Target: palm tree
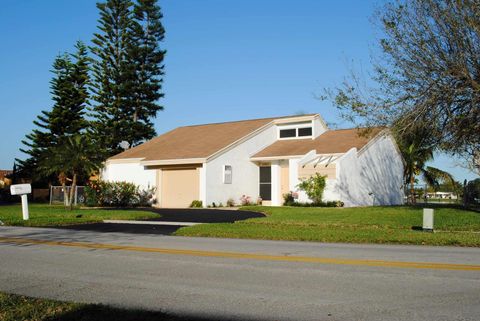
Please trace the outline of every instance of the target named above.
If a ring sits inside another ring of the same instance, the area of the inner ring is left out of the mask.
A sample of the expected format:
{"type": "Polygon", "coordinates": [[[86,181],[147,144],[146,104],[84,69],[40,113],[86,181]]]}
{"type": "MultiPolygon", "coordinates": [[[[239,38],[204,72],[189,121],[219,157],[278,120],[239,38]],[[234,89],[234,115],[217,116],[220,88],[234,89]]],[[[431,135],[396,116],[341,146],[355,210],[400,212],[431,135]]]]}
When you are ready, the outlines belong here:
{"type": "Polygon", "coordinates": [[[441,182],[451,181],[453,185],[455,183],[454,178],[447,172],[431,166],[426,166],[426,162],[433,160],[433,147],[426,146],[422,147],[418,142],[409,142],[407,145],[405,141],[399,144],[401,150],[405,161],[404,176],[405,184],[410,186],[410,202],[415,205],[415,192],[414,188],[417,176],[422,177],[425,182],[430,186],[437,188],[441,182]]]}
{"type": "Polygon", "coordinates": [[[55,147],[50,149],[40,163],[39,168],[40,172],[46,175],[56,174],[63,188],[65,206],[73,209],[73,198],[79,175],[83,174],[89,176],[99,169],[101,162],[96,151],[95,152],[94,147],[85,135],[77,134],[66,138],[63,142],[55,147]],[[67,192],[67,181],[71,181],[70,193],[67,192]]]}

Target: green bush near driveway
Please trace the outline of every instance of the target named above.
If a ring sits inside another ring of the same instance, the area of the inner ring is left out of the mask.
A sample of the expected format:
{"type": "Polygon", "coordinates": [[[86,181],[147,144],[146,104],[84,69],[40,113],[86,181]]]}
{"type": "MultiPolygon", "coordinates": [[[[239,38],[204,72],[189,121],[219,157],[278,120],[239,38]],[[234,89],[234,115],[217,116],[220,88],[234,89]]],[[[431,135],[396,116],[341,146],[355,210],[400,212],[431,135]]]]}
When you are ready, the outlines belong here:
{"type": "Polygon", "coordinates": [[[23,222],[21,205],[10,205],[0,206],[0,219],[5,225],[24,226],[52,226],[100,222],[105,219],[136,220],[158,217],[158,214],[147,211],[137,210],[98,209],[84,209],[76,208],[72,210],[67,210],[63,205],[29,204],[30,219],[23,222]]]}
{"type": "Polygon", "coordinates": [[[429,233],[412,229],[422,226],[422,209],[418,207],[403,206],[383,207],[334,208],[267,207],[248,206],[240,209],[262,212],[268,215],[264,218],[255,218],[236,222],[232,224],[227,223],[207,224],[181,228],[177,231],[175,235],[236,238],[331,242],[358,243],[423,244],[431,245],[480,246],[480,213],[449,207],[436,207],[435,212],[435,227],[436,233],[429,233]]]}
{"type": "Polygon", "coordinates": [[[155,188],[142,189],[134,183],[126,182],[92,181],[85,187],[86,205],[91,206],[118,207],[133,207],[140,206],[147,207],[152,206],[155,192],[155,188]]]}

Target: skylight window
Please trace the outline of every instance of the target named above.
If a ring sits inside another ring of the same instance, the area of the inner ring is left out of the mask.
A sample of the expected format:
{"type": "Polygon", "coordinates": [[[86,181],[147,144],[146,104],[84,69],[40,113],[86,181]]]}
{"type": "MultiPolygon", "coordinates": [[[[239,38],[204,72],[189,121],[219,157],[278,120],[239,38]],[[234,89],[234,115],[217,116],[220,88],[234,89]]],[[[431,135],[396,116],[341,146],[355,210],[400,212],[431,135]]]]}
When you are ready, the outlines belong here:
{"type": "Polygon", "coordinates": [[[312,127],[296,127],[292,128],[291,127],[287,128],[283,128],[279,129],[279,138],[282,139],[298,138],[299,137],[303,138],[312,137],[313,133],[313,131],[312,127]]]}
{"type": "Polygon", "coordinates": [[[297,135],[295,127],[294,129],[284,129],[280,130],[280,138],[287,138],[296,137],[297,135]]]}
{"type": "Polygon", "coordinates": [[[298,128],[298,136],[301,137],[312,136],[312,127],[307,127],[303,128],[298,128]]]}

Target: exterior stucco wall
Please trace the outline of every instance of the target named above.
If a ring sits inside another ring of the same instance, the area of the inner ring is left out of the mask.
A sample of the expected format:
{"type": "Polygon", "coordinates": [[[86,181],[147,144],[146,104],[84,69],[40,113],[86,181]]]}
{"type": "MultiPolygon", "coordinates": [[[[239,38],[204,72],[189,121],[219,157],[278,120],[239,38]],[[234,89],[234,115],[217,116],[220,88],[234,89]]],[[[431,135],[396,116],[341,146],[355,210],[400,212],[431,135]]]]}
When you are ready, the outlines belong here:
{"type": "Polygon", "coordinates": [[[313,137],[315,138],[319,136],[324,133],[327,129],[324,125],[324,123],[319,119],[321,118],[317,118],[313,120],[313,137]]]}
{"type": "MultiPolygon", "coordinates": [[[[299,190],[297,186],[301,181],[299,177],[299,158],[294,159],[289,159],[290,185],[290,191],[294,191],[298,193],[298,202],[304,202],[308,203],[312,201],[308,197],[305,192],[299,190]]],[[[335,189],[336,179],[330,179],[326,178],[326,186],[324,192],[324,200],[339,200],[339,196],[335,189]]],[[[338,168],[336,171],[338,176],[338,168]]]]}
{"type": "Polygon", "coordinates": [[[271,182],[272,186],[271,193],[271,205],[274,206],[281,206],[283,202],[282,203],[281,188],[281,170],[280,161],[274,161],[271,165],[271,175],[272,177],[271,182]]]}
{"type": "Polygon", "coordinates": [[[263,131],[238,145],[216,158],[206,163],[205,170],[205,205],[211,205],[213,201],[217,204],[221,202],[225,205],[226,201],[231,197],[237,204],[242,195],[246,195],[251,197],[254,202],[259,195],[259,170],[258,165],[250,161],[250,157],[274,142],[277,134],[275,126],[271,126],[263,131]],[[232,165],[232,184],[223,184],[223,165],[232,165]]]}
{"type": "Polygon", "coordinates": [[[374,205],[394,205],[403,204],[404,199],[403,180],[403,173],[404,167],[401,156],[392,137],[388,134],[380,139],[363,153],[359,155],[359,162],[361,169],[362,178],[365,185],[369,187],[374,197],[374,205]]]}
{"type": "Polygon", "coordinates": [[[124,181],[133,183],[140,186],[141,188],[156,187],[156,170],[152,169],[145,169],[144,166],[137,163],[109,163],[104,169],[101,176],[102,179],[108,181],[124,181]]]}
{"type": "Polygon", "coordinates": [[[342,200],[346,206],[392,205],[403,204],[403,163],[400,155],[391,136],[386,135],[379,138],[361,152],[357,153],[356,149],[352,149],[341,158],[338,162],[337,168],[338,172],[336,183],[330,187],[332,196],[338,195],[338,199],[342,200]]]}
{"type": "Polygon", "coordinates": [[[300,202],[310,202],[305,192],[299,190],[297,186],[300,182],[299,175],[299,170],[298,172],[300,158],[294,158],[289,160],[289,183],[290,191],[298,193],[298,197],[297,201],[300,202]]]}
{"type": "MultiPolygon", "coordinates": [[[[323,197],[324,201],[333,201],[340,200],[344,202],[346,207],[358,206],[381,205],[394,205],[403,203],[403,163],[400,155],[391,136],[385,135],[376,140],[359,153],[353,148],[336,161],[336,179],[327,179],[323,197]]],[[[298,163],[299,159],[292,159],[289,161],[290,169],[290,190],[298,192],[299,197],[298,202],[310,202],[307,196],[304,192],[298,190],[297,186],[300,182],[298,170],[298,163]]]]}

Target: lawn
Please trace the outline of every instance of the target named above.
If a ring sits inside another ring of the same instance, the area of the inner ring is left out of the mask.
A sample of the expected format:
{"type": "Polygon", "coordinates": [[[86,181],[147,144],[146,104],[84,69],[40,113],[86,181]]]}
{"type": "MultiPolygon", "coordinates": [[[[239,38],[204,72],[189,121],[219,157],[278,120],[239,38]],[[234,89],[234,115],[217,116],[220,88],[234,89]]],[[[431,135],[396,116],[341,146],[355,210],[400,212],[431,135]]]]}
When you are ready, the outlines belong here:
{"type": "Polygon", "coordinates": [[[28,226],[39,226],[62,225],[80,224],[87,223],[100,222],[105,219],[120,219],[129,220],[144,219],[158,217],[158,214],[152,213],[148,211],[136,210],[95,209],[82,209],[78,208],[71,210],[67,210],[61,205],[35,204],[29,204],[30,219],[23,222],[22,215],[21,205],[10,205],[0,206],[0,219],[5,225],[28,226]]]}
{"type": "Polygon", "coordinates": [[[154,312],[138,310],[130,310],[111,307],[101,305],[72,303],[43,299],[39,299],[9,294],[0,293],[0,320],[5,321],[16,321],[20,320],[39,321],[134,321],[141,320],[143,321],[180,320],[180,318],[170,316],[160,312],[154,312]]]}
{"type": "Polygon", "coordinates": [[[223,223],[200,225],[182,228],[177,231],[175,235],[190,236],[284,240],[359,243],[421,244],[435,245],[480,246],[480,213],[451,207],[443,207],[439,204],[435,208],[435,233],[428,233],[414,229],[422,226],[422,209],[418,207],[401,206],[391,207],[339,208],[266,207],[243,207],[242,209],[262,212],[268,215],[264,218],[256,218],[231,224],[223,223]]]}

